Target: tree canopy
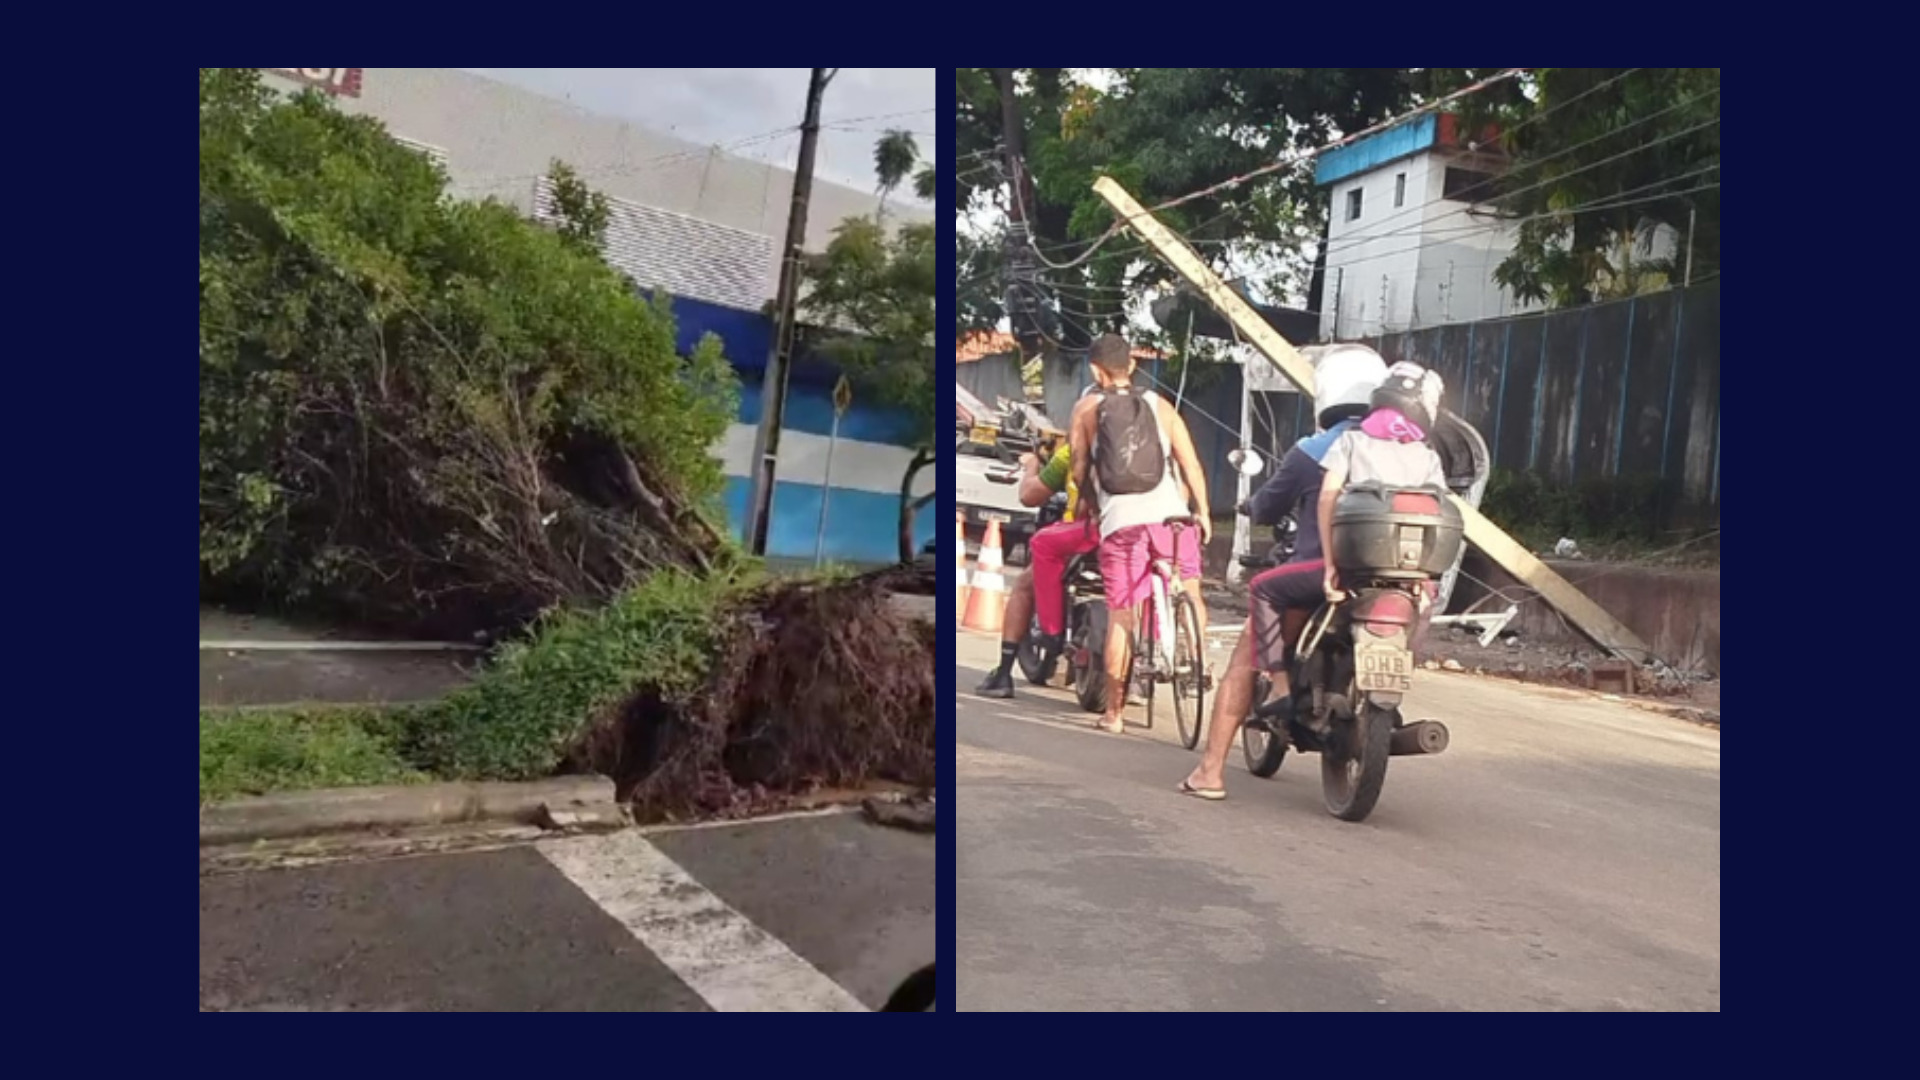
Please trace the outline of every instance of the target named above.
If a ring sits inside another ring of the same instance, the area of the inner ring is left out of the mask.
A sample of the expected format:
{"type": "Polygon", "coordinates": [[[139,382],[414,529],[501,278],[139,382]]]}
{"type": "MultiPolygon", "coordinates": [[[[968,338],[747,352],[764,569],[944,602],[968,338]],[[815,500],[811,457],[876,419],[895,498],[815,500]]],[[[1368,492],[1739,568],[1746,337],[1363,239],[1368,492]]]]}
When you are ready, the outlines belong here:
{"type": "MultiPolygon", "coordinates": [[[[1077,259],[1114,222],[1111,210],[1090,190],[1094,178],[1109,174],[1147,205],[1188,194],[1271,163],[1290,152],[1319,145],[1338,131],[1356,130],[1404,109],[1429,76],[1400,69],[1115,69],[1105,89],[1065,69],[1007,69],[1010,79],[986,68],[956,71],[958,108],[956,207],[963,213],[985,201],[1007,205],[1012,196],[994,149],[1004,133],[1001,86],[1012,86],[1022,148],[1033,180],[1025,210],[1034,242],[1053,264],[1077,259]]],[[[1281,171],[1165,211],[1160,218],[1194,241],[1202,257],[1223,269],[1230,247],[1270,249],[1282,257],[1282,275],[1303,282],[1313,267],[1296,253],[1325,227],[1324,196],[1313,187],[1311,168],[1281,171]]],[[[1129,237],[1118,237],[1074,267],[1046,270],[1047,289],[1058,297],[1060,342],[1070,347],[1083,346],[1091,334],[1123,322],[1122,290],[1168,281],[1170,272],[1129,237]]],[[[977,325],[991,325],[1006,313],[978,289],[973,303],[958,306],[977,325]]],[[[970,288],[963,259],[962,292],[970,288]]],[[[983,263],[998,256],[976,251],[983,263]]]]}
{"type": "Polygon", "coordinates": [[[1681,283],[1690,247],[1695,279],[1711,276],[1719,270],[1719,69],[1545,69],[1534,69],[1524,86],[1531,94],[1514,93],[1462,103],[1465,117],[1496,121],[1503,130],[1501,145],[1513,157],[1496,202],[1501,212],[1518,222],[1516,250],[1497,268],[1496,279],[1523,299],[1570,306],[1681,283]],[[1679,237],[1677,254],[1654,257],[1650,244],[1660,225],[1679,237]]]}

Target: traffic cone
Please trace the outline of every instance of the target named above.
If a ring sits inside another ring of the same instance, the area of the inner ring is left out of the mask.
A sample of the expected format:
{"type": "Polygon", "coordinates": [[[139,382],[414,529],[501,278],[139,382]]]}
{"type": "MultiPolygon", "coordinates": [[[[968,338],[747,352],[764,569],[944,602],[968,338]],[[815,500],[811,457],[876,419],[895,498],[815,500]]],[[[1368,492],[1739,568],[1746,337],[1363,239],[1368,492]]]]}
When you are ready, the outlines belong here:
{"type": "Polygon", "coordinates": [[[965,628],[984,633],[999,634],[1002,628],[1007,597],[1007,588],[1002,572],[1003,564],[1001,531],[998,521],[990,521],[977,558],[962,624],[965,628]]]}
{"type": "Polygon", "coordinates": [[[965,512],[961,510],[957,512],[955,542],[956,560],[956,584],[957,606],[955,614],[957,619],[964,618],[970,591],[965,550],[965,512]]]}

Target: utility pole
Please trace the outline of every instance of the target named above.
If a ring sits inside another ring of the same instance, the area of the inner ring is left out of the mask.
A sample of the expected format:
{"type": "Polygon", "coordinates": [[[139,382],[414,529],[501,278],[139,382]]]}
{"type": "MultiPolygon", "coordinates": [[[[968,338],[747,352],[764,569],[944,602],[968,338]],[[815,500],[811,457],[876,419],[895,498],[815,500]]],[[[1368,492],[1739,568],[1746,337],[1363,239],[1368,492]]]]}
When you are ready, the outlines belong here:
{"type": "Polygon", "coordinates": [[[1690,287],[1692,272],[1694,239],[1696,224],[1696,208],[1690,207],[1685,266],[1683,288],[1690,287]]]}
{"type": "Polygon", "coordinates": [[[795,331],[795,313],[823,93],[833,74],[827,68],[813,68],[811,74],[776,296],[776,326],[762,385],[761,414],[752,460],[754,471],[744,532],[751,554],[763,556],[766,551],[770,511],[776,476],[777,459],[795,331]]]}
{"type": "Polygon", "coordinates": [[[1004,252],[1007,278],[1006,307],[1015,338],[1022,351],[1023,359],[1040,353],[1045,339],[1040,331],[1039,310],[1038,265],[1031,241],[1031,226],[1026,209],[1034,203],[1035,195],[1024,169],[1022,128],[1016,99],[1012,69],[991,69],[1001,106],[1003,129],[1000,143],[1011,191],[1008,229],[1004,252]]]}
{"type": "MultiPolygon", "coordinates": [[[[1113,179],[1102,176],[1092,188],[1128,226],[1226,318],[1247,342],[1268,358],[1302,393],[1312,396],[1315,372],[1306,360],[1205,263],[1194,250],[1148,212],[1113,179]]],[[[1452,495],[1451,499],[1463,518],[1465,539],[1486,553],[1492,561],[1543,598],[1585,634],[1619,658],[1639,663],[1652,655],[1632,631],[1625,627],[1464,500],[1452,495]]]]}

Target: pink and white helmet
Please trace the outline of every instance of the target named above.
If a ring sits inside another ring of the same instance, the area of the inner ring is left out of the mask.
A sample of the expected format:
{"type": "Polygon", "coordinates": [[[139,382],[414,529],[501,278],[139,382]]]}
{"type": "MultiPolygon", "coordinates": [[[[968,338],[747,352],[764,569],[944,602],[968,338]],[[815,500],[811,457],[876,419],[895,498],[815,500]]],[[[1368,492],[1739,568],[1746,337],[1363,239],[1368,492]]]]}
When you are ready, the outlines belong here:
{"type": "Polygon", "coordinates": [[[1396,408],[1423,431],[1431,432],[1440,413],[1440,405],[1444,387],[1443,380],[1438,373],[1414,363],[1403,361],[1389,367],[1386,377],[1371,396],[1372,408],[1396,408]]]}

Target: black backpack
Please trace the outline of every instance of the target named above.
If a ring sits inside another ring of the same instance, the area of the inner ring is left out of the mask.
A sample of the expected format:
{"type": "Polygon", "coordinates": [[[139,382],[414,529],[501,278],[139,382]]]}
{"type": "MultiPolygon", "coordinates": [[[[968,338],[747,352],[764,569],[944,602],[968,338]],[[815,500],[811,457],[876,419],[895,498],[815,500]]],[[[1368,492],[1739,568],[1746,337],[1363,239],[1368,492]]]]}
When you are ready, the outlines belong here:
{"type": "Polygon", "coordinates": [[[1156,488],[1166,476],[1167,468],[1153,402],[1127,390],[1107,392],[1097,406],[1096,420],[1097,430],[1093,463],[1101,492],[1111,495],[1143,494],[1156,488]]]}

